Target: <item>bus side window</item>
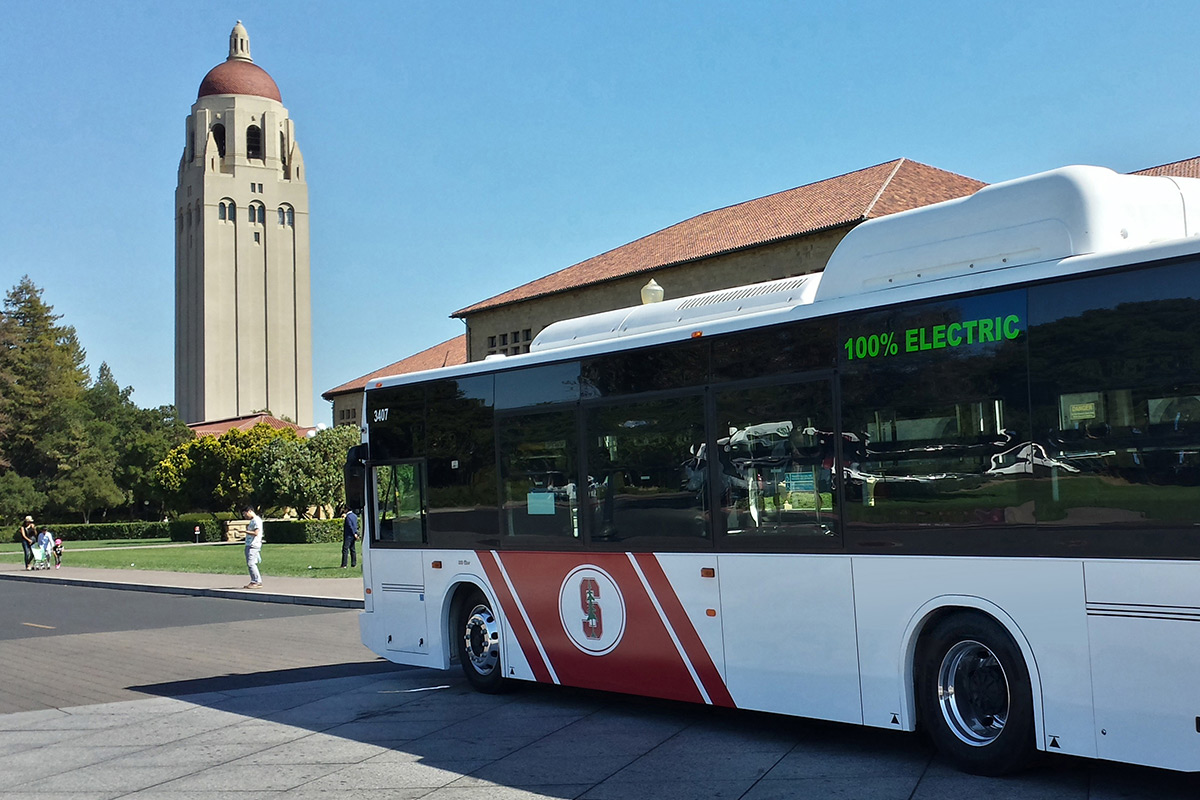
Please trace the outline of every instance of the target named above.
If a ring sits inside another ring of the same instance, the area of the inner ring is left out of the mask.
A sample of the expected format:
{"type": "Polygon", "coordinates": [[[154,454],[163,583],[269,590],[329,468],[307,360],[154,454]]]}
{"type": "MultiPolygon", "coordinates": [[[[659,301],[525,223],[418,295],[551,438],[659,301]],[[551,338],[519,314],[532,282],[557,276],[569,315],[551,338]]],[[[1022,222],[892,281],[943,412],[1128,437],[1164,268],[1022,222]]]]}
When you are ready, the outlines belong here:
{"type": "Polygon", "coordinates": [[[669,399],[607,404],[589,409],[586,418],[587,461],[592,542],[601,543],[670,538],[702,541],[710,537],[706,476],[705,431],[702,395],[698,393],[669,399]]]}
{"type": "Polygon", "coordinates": [[[376,502],[373,537],[375,541],[408,544],[423,544],[425,540],[425,530],[424,477],[419,463],[382,465],[375,468],[375,480],[376,502]]]}
{"type": "Polygon", "coordinates": [[[833,424],[832,391],[828,381],[805,382],[721,391],[716,394],[717,445],[720,459],[722,521],[726,535],[745,538],[754,534],[835,537],[838,533],[834,480],[836,437],[833,424]]]}
{"type": "Polygon", "coordinates": [[[1087,530],[1087,537],[1075,537],[1099,552],[1155,552],[1152,547],[1171,551],[1173,541],[1193,541],[1200,501],[1200,282],[1195,261],[1124,274],[1089,277],[1030,289],[1031,370],[1036,428],[1045,432],[1049,474],[1042,476],[1037,508],[1038,522],[1064,529],[1087,530]],[[1130,534],[1138,529],[1155,531],[1152,538],[1138,538],[1130,534]]]}

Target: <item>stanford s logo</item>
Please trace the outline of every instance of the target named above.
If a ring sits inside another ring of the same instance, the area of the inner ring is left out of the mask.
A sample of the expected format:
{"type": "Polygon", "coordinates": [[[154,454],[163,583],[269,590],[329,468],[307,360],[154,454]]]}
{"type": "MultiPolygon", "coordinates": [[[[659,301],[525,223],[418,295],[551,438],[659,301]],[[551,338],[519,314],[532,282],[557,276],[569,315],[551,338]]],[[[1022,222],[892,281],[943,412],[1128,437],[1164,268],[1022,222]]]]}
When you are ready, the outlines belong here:
{"type": "Polygon", "coordinates": [[[574,645],[585,654],[601,656],[609,653],[619,644],[625,629],[625,607],[623,597],[615,582],[607,572],[593,565],[585,565],[576,568],[568,574],[560,589],[560,617],[564,630],[574,645]]]}
{"type": "Polygon", "coordinates": [[[584,636],[589,639],[601,639],[603,635],[602,609],[597,601],[600,595],[600,587],[594,578],[584,578],[580,583],[580,592],[581,608],[584,613],[583,628],[584,636]]]}

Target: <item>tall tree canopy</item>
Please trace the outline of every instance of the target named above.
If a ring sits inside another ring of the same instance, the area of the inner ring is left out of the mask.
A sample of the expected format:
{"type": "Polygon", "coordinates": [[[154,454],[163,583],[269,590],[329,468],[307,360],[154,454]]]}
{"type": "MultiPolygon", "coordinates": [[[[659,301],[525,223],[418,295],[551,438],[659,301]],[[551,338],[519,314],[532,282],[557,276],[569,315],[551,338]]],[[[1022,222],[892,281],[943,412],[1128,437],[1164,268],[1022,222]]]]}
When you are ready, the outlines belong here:
{"type": "Polygon", "coordinates": [[[107,364],[101,364],[95,382],[90,381],[85,354],[73,327],[60,324],[60,318],[43,299],[41,290],[26,275],[6,296],[0,318],[0,492],[7,498],[0,510],[7,517],[44,510],[53,518],[80,516],[87,522],[95,512],[126,508],[131,513],[162,510],[162,499],[150,477],[155,465],[176,445],[192,435],[169,407],[141,410],[131,401],[132,387],[120,387],[107,364]]]}

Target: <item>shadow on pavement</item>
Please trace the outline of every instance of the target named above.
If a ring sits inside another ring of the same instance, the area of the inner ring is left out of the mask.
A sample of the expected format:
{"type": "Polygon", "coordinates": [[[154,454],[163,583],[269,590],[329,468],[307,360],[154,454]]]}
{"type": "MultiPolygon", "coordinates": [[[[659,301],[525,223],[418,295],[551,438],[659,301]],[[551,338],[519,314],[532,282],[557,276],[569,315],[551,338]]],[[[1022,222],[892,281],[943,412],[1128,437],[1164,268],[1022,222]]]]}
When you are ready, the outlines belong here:
{"type": "Polygon", "coordinates": [[[331,679],[375,675],[406,669],[384,659],[371,662],[359,662],[260,672],[232,674],[170,682],[124,687],[130,690],[158,696],[173,697],[211,693],[223,693],[246,689],[267,687],[331,679]]]}
{"type": "Polygon", "coordinates": [[[545,685],[518,684],[512,692],[492,696],[473,691],[459,673],[400,666],[381,661],[232,675],[131,687],[139,692],[179,698],[197,706],[244,716],[245,735],[228,728],[188,739],[190,748],[222,746],[242,735],[265,748],[238,762],[250,764],[339,765],[309,788],[330,792],[446,788],[465,798],[640,798],[720,797],[760,800],[797,796],[843,796],[872,800],[895,797],[926,798],[961,796],[964,792],[1016,800],[1048,798],[1190,800],[1200,797],[1200,776],[1060,756],[1044,758],[1027,772],[1002,779],[962,775],[937,757],[925,737],[900,732],[545,685]]]}

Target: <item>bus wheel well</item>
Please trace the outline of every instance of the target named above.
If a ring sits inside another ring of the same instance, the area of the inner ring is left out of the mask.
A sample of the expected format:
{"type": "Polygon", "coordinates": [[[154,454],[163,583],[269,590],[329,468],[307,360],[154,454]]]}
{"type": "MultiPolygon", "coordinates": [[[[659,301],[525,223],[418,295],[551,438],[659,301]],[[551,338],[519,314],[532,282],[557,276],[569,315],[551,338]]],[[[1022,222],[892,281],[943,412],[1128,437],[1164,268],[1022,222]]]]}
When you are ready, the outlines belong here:
{"type": "Polygon", "coordinates": [[[1031,678],[1025,659],[1014,636],[996,617],[979,608],[949,607],[936,610],[924,621],[914,649],[913,668],[914,695],[918,725],[933,741],[938,750],[959,768],[975,774],[1000,775],[1016,771],[1028,764],[1035,751],[1035,725],[1031,678]]]}
{"type": "Polygon", "coordinates": [[[468,581],[461,581],[453,589],[450,601],[447,607],[448,612],[443,621],[446,634],[445,640],[449,651],[448,655],[451,663],[460,663],[461,655],[461,637],[457,628],[457,623],[461,616],[463,607],[468,600],[481,590],[477,585],[468,581]]]}

